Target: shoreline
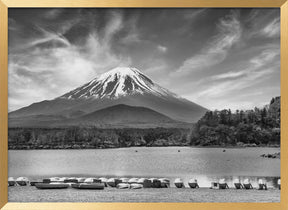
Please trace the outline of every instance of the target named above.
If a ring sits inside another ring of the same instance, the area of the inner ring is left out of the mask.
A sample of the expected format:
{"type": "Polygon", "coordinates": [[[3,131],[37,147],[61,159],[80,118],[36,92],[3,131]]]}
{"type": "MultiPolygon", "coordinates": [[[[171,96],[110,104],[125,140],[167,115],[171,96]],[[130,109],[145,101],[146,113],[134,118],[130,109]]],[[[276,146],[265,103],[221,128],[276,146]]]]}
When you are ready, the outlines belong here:
{"type": "Polygon", "coordinates": [[[151,202],[155,203],[164,202],[219,202],[223,203],[228,202],[255,202],[259,203],[264,202],[280,202],[280,189],[269,188],[268,190],[259,190],[255,189],[249,190],[244,190],[228,189],[224,190],[204,188],[194,189],[188,188],[177,188],[173,187],[169,188],[158,188],[130,189],[123,190],[109,187],[107,187],[103,190],[79,190],[71,188],[60,190],[39,190],[34,187],[29,186],[25,187],[8,187],[8,201],[11,202],[146,202],[151,202]]]}
{"type": "Polygon", "coordinates": [[[255,148],[281,148],[280,145],[270,145],[252,146],[229,146],[231,145],[223,146],[217,146],[219,145],[211,146],[213,145],[207,146],[198,146],[180,145],[173,145],[169,146],[140,146],[122,147],[114,147],[108,148],[110,147],[100,148],[37,148],[29,149],[23,148],[13,149],[9,148],[7,149],[12,151],[23,150],[99,150],[114,149],[133,148],[153,148],[174,147],[193,148],[211,148],[236,149],[255,148]]]}

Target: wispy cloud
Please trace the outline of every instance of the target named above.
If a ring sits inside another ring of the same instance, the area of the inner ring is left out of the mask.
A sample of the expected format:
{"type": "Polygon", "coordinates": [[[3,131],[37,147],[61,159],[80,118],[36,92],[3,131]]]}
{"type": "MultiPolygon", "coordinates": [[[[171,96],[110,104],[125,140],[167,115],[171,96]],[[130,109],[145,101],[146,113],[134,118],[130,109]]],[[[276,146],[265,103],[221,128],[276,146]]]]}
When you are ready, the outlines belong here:
{"type": "Polygon", "coordinates": [[[218,33],[206,47],[201,50],[201,52],[184,61],[183,65],[177,70],[177,73],[184,73],[191,72],[199,70],[203,70],[203,69],[217,64],[222,62],[226,57],[228,52],[232,46],[240,40],[242,31],[241,25],[238,19],[238,13],[235,11],[229,15],[224,18],[220,19],[220,20],[217,26],[218,33]]]}
{"type": "Polygon", "coordinates": [[[196,20],[194,19],[196,18],[200,15],[205,13],[207,10],[206,8],[202,9],[196,9],[192,11],[190,10],[186,11],[188,12],[182,11],[183,13],[184,18],[190,21],[192,20],[196,20]]]}
{"type": "Polygon", "coordinates": [[[17,48],[17,50],[22,49],[27,53],[21,53],[11,52],[9,55],[9,87],[9,109],[12,110],[24,105],[28,105],[37,101],[52,99],[90,80],[100,73],[114,67],[124,65],[129,65],[130,62],[129,57],[120,57],[114,54],[111,49],[112,37],[123,27],[123,21],[120,13],[113,13],[110,17],[109,22],[105,28],[101,37],[95,31],[90,33],[82,45],[78,46],[70,43],[60,32],[48,31],[38,26],[36,28],[40,33],[37,37],[29,38],[28,42],[17,48]],[[46,47],[48,43],[51,47],[46,47]],[[58,41],[60,44],[54,44],[58,41]],[[41,46],[45,43],[45,47],[41,46]]]}
{"type": "Polygon", "coordinates": [[[268,78],[266,76],[274,72],[278,72],[280,65],[279,59],[280,51],[276,49],[272,50],[270,49],[268,50],[264,50],[261,54],[250,59],[248,63],[244,64],[244,68],[237,70],[239,71],[228,72],[221,74],[213,76],[202,81],[207,84],[211,84],[203,90],[197,93],[197,97],[218,97],[226,95],[235,92],[235,90],[240,90],[248,87],[253,86],[260,82],[268,78]]]}
{"type": "Polygon", "coordinates": [[[249,27],[246,29],[245,34],[246,38],[250,39],[251,38],[279,38],[280,36],[280,22],[279,11],[277,10],[259,10],[253,9],[245,20],[245,25],[246,23],[249,27]]]}
{"type": "Polygon", "coordinates": [[[165,53],[167,51],[167,47],[160,45],[158,45],[157,48],[160,52],[165,53]]]}
{"type": "Polygon", "coordinates": [[[280,18],[278,18],[280,17],[276,18],[265,26],[260,32],[263,36],[270,37],[279,37],[280,35],[280,18]]]}
{"type": "Polygon", "coordinates": [[[45,14],[44,12],[44,16],[43,14],[44,18],[53,20],[54,19],[55,19],[60,15],[63,13],[63,9],[59,8],[54,9],[48,10],[45,14]]]}
{"type": "Polygon", "coordinates": [[[279,49],[265,49],[267,50],[263,50],[261,54],[250,59],[249,62],[244,63],[246,64],[242,64],[247,67],[239,71],[231,71],[216,75],[211,77],[210,79],[212,80],[231,79],[238,78],[244,76],[248,76],[255,71],[260,70],[261,72],[261,68],[266,66],[270,64],[270,62],[274,61],[277,56],[279,56],[279,49]]]}

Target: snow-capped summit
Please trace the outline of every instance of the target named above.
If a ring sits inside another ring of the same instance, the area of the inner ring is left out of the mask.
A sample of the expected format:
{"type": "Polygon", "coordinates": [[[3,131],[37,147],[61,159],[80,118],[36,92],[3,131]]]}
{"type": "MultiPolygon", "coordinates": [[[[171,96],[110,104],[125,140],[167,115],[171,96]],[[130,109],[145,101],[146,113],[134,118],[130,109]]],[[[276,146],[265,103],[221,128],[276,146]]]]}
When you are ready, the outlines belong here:
{"type": "Polygon", "coordinates": [[[154,83],[154,82],[136,68],[124,67],[117,67],[103,74],[84,85],[60,97],[60,98],[73,99],[96,98],[118,98],[122,96],[138,94],[143,94],[147,93],[155,95],[164,97],[171,96],[177,97],[176,95],[154,83]]]}

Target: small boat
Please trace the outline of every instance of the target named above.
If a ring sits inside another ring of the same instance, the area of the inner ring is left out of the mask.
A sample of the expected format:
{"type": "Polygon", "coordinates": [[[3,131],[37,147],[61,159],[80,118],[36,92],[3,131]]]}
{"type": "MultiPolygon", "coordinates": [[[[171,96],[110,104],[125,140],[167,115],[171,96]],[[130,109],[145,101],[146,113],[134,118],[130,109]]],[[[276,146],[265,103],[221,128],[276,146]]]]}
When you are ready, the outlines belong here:
{"type": "Polygon", "coordinates": [[[258,190],[267,190],[267,184],[265,183],[264,182],[262,179],[259,179],[258,182],[259,187],[258,190]]]}
{"type": "Polygon", "coordinates": [[[178,188],[184,188],[185,187],[183,182],[182,179],[178,178],[176,178],[174,182],[175,186],[178,188]]]}
{"type": "Polygon", "coordinates": [[[151,178],[147,179],[152,182],[151,183],[153,183],[153,181],[157,178],[151,178]]]}
{"type": "Polygon", "coordinates": [[[80,177],[82,178],[77,178],[77,182],[80,183],[85,183],[83,182],[87,179],[85,178],[80,177]]]}
{"type": "Polygon", "coordinates": [[[153,179],[152,186],[152,188],[161,188],[161,181],[157,179],[153,179]]]}
{"type": "Polygon", "coordinates": [[[65,189],[69,187],[69,184],[63,183],[58,183],[54,182],[56,183],[36,183],[35,186],[37,189],[65,189]]]}
{"type": "Polygon", "coordinates": [[[281,179],[279,179],[278,178],[277,183],[279,190],[281,189],[281,179]]]}
{"type": "Polygon", "coordinates": [[[142,184],[143,186],[143,184],[146,179],[144,178],[139,178],[137,182],[138,184],[142,184]]]}
{"type": "Polygon", "coordinates": [[[63,177],[59,178],[58,182],[64,183],[67,178],[63,177]]]}
{"type": "Polygon", "coordinates": [[[80,189],[84,189],[99,190],[103,190],[105,188],[105,184],[103,183],[75,183],[71,185],[73,187],[71,188],[80,189]]]}
{"type": "Polygon", "coordinates": [[[117,188],[120,189],[130,189],[130,184],[126,183],[119,183],[118,185],[117,183],[117,188]]]}
{"type": "Polygon", "coordinates": [[[169,188],[170,186],[170,180],[166,178],[160,178],[159,180],[161,183],[161,188],[169,188]]]}
{"type": "Polygon", "coordinates": [[[214,181],[215,182],[211,182],[211,186],[210,189],[219,189],[219,183],[214,181]]]}
{"type": "Polygon", "coordinates": [[[95,178],[86,178],[84,181],[84,183],[93,183],[95,178]]]}
{"type": "Polygon", "coordinates": [[[50,183],[51,182],[50,178],[46,178],[41,181],[44,183],[50,183]]]}
{"type": "Polygon", "coordinates": [[[243,183],[244,188],[248,190],[249,189],[253,189],[253,187],[249,180],[250,179],[245,179],[243,183]]]}
{"type": "Polygon", "coordinates": [[[136,183],[138,182],[138,178],[130,178],[128,181],[129,184],[136,183]]]}
{"type": "Polygon", "coordinates": [[[198,182],[197,179],[190,179],[188,182],[189,187],[195,189],[195,188],[199,188],[198,182]]]}
{"type": "Polygon", "coordinates": [[[151,180],[147,179],[144,179],[143,184],[143,188],[151,188],[152,187],[152,183],[151,180]]]}
{"type": "Polygon", "coordinates": [[[219,182],[219,189],[229,189],[229,187],[227,183],[226,184],[225,179],[220,179],[219,182]]]}
{"type": "Polygon", "coordinates": [[[8,180],[8,186],[15,186],[16,184],[16,182],[14,178],[13,177],[9,177],[8,180]]]}
{"type": "Polygon", "coordinates": [[[102,181],[98,178],[94,178],[93,183],[101,183],[102,181]]]}
{"type": "Polygon", "coordinates": [[[64,183],[78,183],[78,182],[77,178],[71,177],[71,178],[66,179],[65,178],[64,183]]]}
{"type": "Polygon", "coordinates": [[[20,186],[27,186],[29,183],[29,179],[26,177],[20,177],[16,179],[16,183],[20,186]]]}
{"type": "Polygon", "coordinates": [[[239,179],[235,179],[234,181],[234,185],[236,189],[244,189],[244,186],[240,183],[239,179]]]}
{"type": "Polygon", "coordinates": [[[102,183],[106,183],[108,179],[104,177],[100,177],[99,179],[102,183]]]}
{"type": "Polygon", "coordinates": [[[105,187],[109,186],[107,185],[107,181],[108,179],[104,177],[102,177],[98,179],[102,182],[100,183],[104,183],[105,187]]]}
{"type": "Polygon", "coordinates": [[[58,177],[53,177],[49,178],[50,180],[50,182],[59,182],[60,180],[60,178],[58,177]]]}
{"type": "Polygon", "coordinates": [[[119,183],[123,182],[119,179],[115,178],[111,178],[107,180],[107,185],[111,187],[116,187],[119,183]]]}
{"type": "Polygon", "coordinates": [[[130,186],[131,189],[139,189],[143,188],[143,185],[141,184],[136,183],[132,183],[130,186]]]}
{"type": "Polygon", "coordinates": [[[130,179],[128,178],[120,178],[118,179],[122,182],[120,183],[128,183],[130,179]]]}

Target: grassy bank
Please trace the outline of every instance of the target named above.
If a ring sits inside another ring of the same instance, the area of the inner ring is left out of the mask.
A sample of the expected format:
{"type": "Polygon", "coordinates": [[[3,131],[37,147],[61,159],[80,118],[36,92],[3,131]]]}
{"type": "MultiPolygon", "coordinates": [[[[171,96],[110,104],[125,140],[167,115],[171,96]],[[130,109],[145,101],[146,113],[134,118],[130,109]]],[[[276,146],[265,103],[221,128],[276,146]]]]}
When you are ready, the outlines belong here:
{"type": "Polygon", "coordinates": [[[28,186],[30,187],[9,187],[8,192],[8,198],[9,202],[280,202],[280,190],[276,189],[260,190],[238,190],[234,189],[220,190],[205,188],[195,189],[185,188],[181,189],[175,188],[162,188],[158,189],[154,188],[150,188],[134,190],[130,189],[122,190],[114,188],[106,188],[103,190],[98,191],[90,190],[77,190],[72,188],[61,190],[39,190],[34,187],[28,186]]]}

